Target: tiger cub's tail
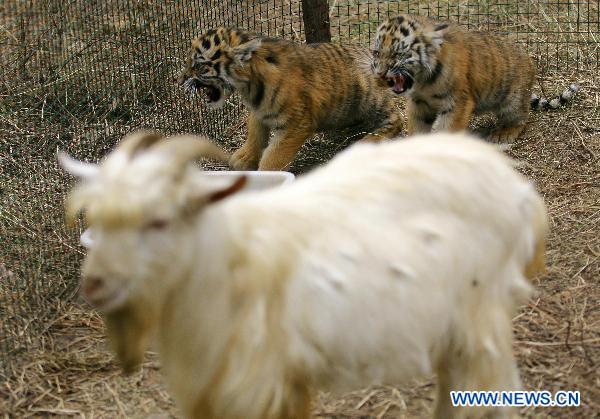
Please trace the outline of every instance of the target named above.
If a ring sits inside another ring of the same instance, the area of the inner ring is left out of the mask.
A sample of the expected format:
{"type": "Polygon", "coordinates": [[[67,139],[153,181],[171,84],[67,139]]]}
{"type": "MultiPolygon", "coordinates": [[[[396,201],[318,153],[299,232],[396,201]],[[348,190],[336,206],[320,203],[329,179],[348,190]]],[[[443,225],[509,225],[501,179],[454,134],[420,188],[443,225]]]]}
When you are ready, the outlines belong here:
{"type": "Polygon", "coordinates": [[[573,83],[568,87],[558,96],[550,100],[544,97],[540,97],[535,94],[532,94],[530,103],[532,110],[541,110],[556,109],[565,104],[573,98],[580,88],[579,83],[573,83]]]}

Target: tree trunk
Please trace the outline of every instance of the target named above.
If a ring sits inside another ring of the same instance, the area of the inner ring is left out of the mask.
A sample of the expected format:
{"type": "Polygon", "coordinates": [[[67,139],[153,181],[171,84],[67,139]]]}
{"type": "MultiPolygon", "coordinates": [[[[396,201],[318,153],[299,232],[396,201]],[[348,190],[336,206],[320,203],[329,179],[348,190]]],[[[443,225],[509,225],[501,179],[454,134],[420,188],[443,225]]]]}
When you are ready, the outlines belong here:
{"type": "Polygon", "coordinates": [[[329,8],[327,0],[302,0],[303,19],[305,32],[306,43],[327,42],[331,42],[331,37],[329,15],[329,8]]]}

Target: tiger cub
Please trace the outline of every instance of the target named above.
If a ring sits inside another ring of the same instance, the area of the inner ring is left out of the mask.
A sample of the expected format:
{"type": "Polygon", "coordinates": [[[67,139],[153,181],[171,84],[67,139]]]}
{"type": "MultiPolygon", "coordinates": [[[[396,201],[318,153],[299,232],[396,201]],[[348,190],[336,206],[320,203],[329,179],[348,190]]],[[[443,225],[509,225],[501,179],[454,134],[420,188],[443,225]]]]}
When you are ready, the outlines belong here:
{"type": "Polygon", "coordinates": [[[232,92],[237,91],[249,112],[247,141],[232,156],[230,164],[234,169],[284,170],[289,166],[297,152],[306,140],[318,131],[347,127],[351,125],[376,121],[377,130],[363,139],[373,141],[397,136],[402,130],[402,116],[393,103],[395,98],[388,88],[373,77],[368,66],[372,58],[368,49],[356,46],[345,46],[326,43],[302,45],[289,41],[264,37],[238,29],[220,27],[209,31],[193,41],[187,64],[177,82],[192,91],[204,90],[208,104],[214,107],[221,107],[232,92]],[[275,135],[270,138],[271,130],[275,135]]]}
{"type": "MultiPolygon", "coordinates": [[[[497,116],[498,123],[490,135],[493,141],[506,141],[516,139],[524,127],[531,107],[537,106],[532,101],[531,91],[536,74],[536,69],[530,57],[516,45],[489,33],[464,30],[452,23],[435,21],[426,17],[409,15],[401,15],[385,21],[378,27],[374,44],[372,70],[391,87],[396,94],[406,94],[409,98],[407,106],[408,121],[407,128],[409,134],[439,130],[459,131],[467,128],[472,115],[491,112],[497,116]]],[[[559,103],[570,98],[575,91],[560,98],[559,103]]]]}

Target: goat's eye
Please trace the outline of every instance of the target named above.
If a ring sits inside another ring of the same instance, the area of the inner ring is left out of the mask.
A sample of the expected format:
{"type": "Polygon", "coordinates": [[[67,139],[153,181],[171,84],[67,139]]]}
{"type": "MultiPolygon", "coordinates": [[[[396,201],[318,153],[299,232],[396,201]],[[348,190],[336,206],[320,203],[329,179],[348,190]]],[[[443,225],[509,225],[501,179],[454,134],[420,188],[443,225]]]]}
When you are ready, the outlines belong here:
{"type": "Polygon", "coordinates": [[[147,230],[161,230],[165,228],[168,224],[169,223],[165,220],[159,219],[158,219],[150,221],[143,227],[147,230]]]}

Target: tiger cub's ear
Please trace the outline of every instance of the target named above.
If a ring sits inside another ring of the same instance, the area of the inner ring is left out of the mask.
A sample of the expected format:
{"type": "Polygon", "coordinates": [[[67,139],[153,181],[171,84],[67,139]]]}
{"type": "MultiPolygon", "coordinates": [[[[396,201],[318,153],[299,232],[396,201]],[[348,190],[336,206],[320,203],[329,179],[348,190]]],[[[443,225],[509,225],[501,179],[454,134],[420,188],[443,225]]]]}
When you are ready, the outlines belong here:
{"type": "Polygon", "coordinates": [[[450,25],[446,23],[440,23],[435,25],[429,35],[432,43],[436,48],[440,48],[444,41],[444,37],[450,25]]]}
{"type": "Polygon", "coordinates": [[[256,38],[248,41],[237,46],[232,49],[232,54],[235,60],[243,64],[247,62],[251,59],[254,52],[260,47],[261,43],[261,38],[256,38]]]}

